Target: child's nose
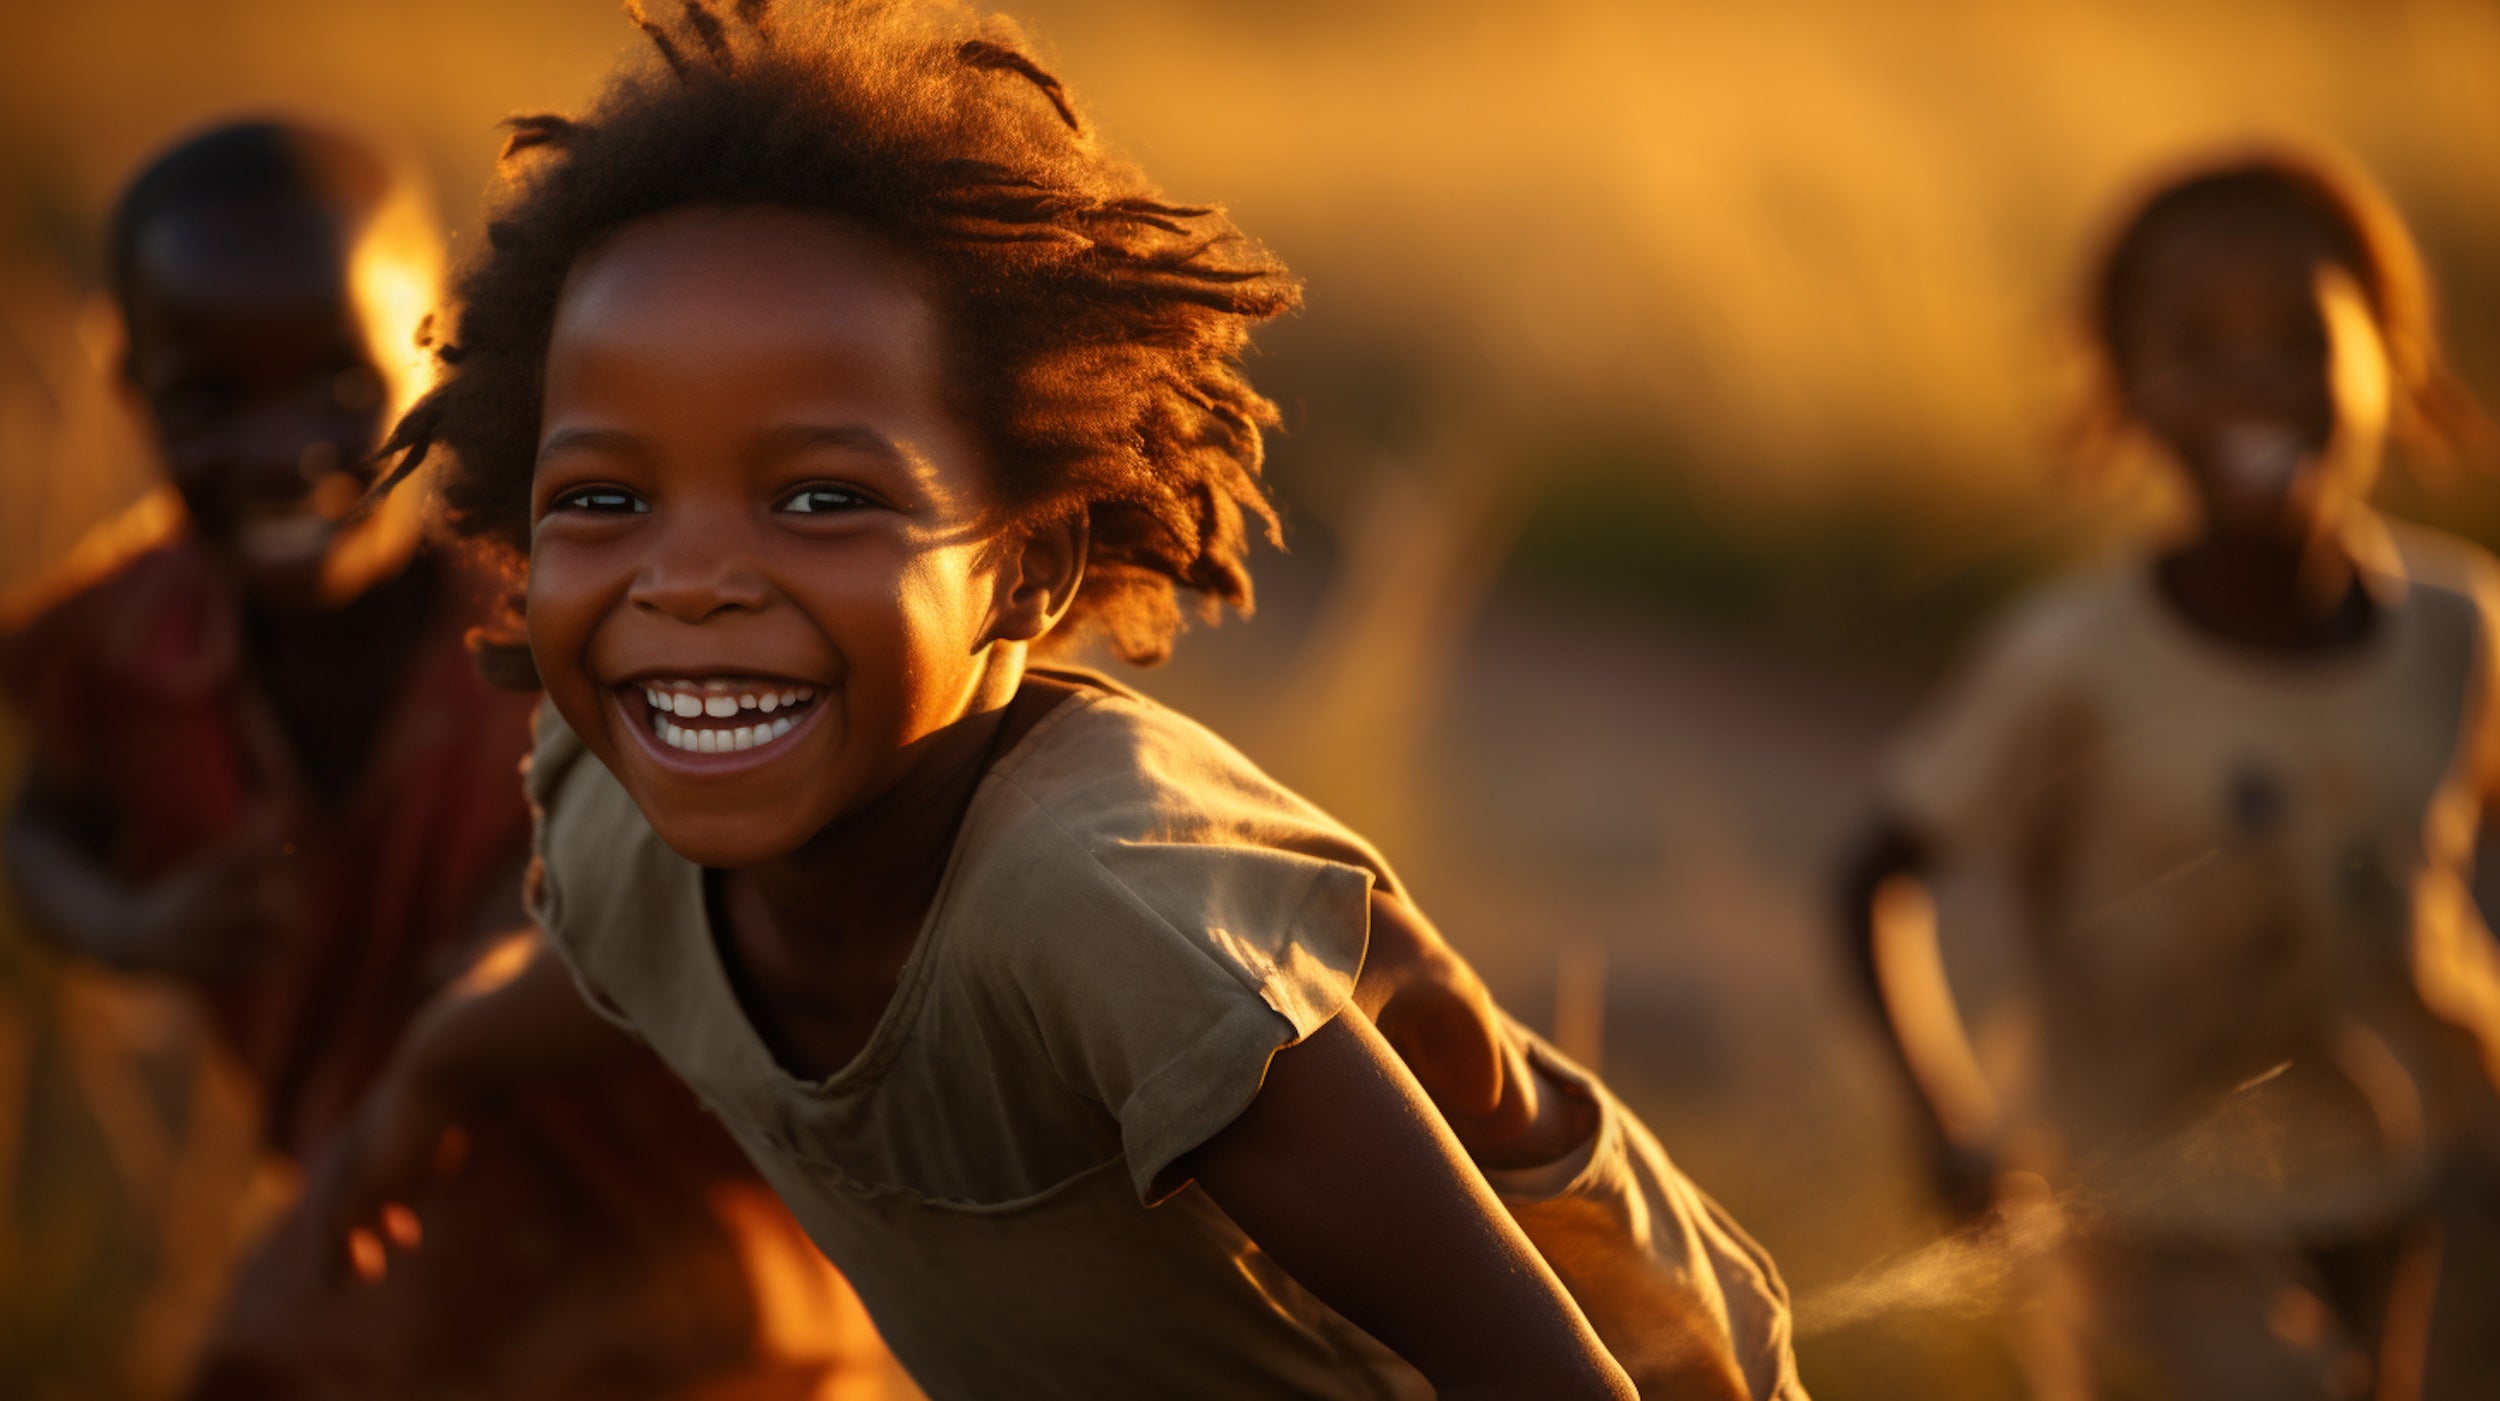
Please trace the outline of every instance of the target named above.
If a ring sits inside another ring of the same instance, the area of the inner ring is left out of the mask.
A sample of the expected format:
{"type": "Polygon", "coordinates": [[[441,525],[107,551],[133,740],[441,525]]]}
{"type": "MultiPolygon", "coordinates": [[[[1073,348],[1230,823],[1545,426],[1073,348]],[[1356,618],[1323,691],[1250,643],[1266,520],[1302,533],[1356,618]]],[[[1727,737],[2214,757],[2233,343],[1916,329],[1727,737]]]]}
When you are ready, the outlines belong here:
{"type": "Polygon", "coordinates": [[[256,414],[235,421],[220,432],[193,435],[172,448],[175,470],[195,479],[214,482],[217,488],[243,500],[281,500],[303,494],[313,473],[306,465],[317,455],[334,467],[345,453],[315,425],[284,415],[256,414]]]}
{"type": "Polygon", "coordinates": [[[2267,344],[2235,348],[2217,355],[2210,373],[2223,391],[2279,400],[2318,390],[2325,382],[2327,367],[2323,347],[2267,344]]]}
{"type": "Polygon", "coordinates": [[[647,559],[628,597],[636,608],[692,625],[726,612],[752,612],[761,609],[768,593],[761,577],[732,553],[701,541],[681,539],[662,542],[647,559]]]}

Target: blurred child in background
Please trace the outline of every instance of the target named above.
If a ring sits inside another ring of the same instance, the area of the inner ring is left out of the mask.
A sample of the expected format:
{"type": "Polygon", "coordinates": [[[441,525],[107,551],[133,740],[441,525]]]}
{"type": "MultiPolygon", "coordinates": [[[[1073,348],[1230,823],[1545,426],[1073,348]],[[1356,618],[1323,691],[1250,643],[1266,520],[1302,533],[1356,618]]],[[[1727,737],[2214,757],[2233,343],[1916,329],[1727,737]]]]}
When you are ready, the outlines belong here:
{"type": "Polygon", "coordinates": [[[2478,825],[2500,782],[2500,570],[2467,542],[2381,520],[2367,504],[2390,429],[2451,439],[2476,420],[2442,366],[2424,272],[2403,228],[2360,180],[2304,159],[2263,157],[2213,164],[2162,186],[2126,223],[2100,265],[2090,312],[2112,412],[2176,470],[2195,509],[2182,534],[2045,585],[1999,620],[1968,671],[1894,755],[1881,820],[1852,871],[1845,900],[1849,950],[1931,1115],[1939,1177],[1959,1206],[1984,1206],[2001,1167],[2044,1176],[2071,1234],[2056,1260],[2062,1295],[2043,1394],[2181,1398],[2488,1395],[2499,1375],[2465,1354],[2493,1329],[2495,1298],[2460,1286],[2428,1306],[2441,1258],[2436,1184],[2499,1147],[2500,977],[2468,886],[2478,825]],[[2001,862],[2018,902],[2029,1062],[1992,1125],[1955,1103],[1898,979],[1920,920],[1919,877],[1978,860],[2001,862]]]}
{"type": "MultiPolygon", "coordinates": [[[[1185,599],[1247,607],[1252,532],[1276,524],[1258,473],[1272,409],[1239,370],[1250,326],[1294,304],[1292,279],[1216,210],[1174,204],[1101,147],[1010,26],[945,5],[740,6],[647,25],[667,68],[621,76],[587,118],[531,118],[492,248],[464,275],[443,384],[403,420],[396,446],[451,455],[441,487],[459,531],[526,564],[528,652],[548,688],[529,785],[541,809],[536,910],[556,954],[410,1043],[389,1078],[486,1088],[516,1065],[620,1041],[594,1007],[649,1041],[719,1114],[848,1277],[920,1384],[942,1397],[1582,1397],[1797,1398],[1784,1293],[1767,1260],[1598,1083],[1503,1017],[1370,847],[1190,722],[1090,672],[1028,663],[1032,648],[1093,634],[1134,663],[1166,654],[1185,599]]],[[[362,1220],[416,1185],[450,1104],[388,1091],[341,1216],[362,1220]]]]}
{"type": "MultiPolygon", "coordinates": [[[[32,735],[34,755],[6,834],[10,873],[35,923],[65,948],[125,971],[175,976],[200,990],[222,1041],[257,1088],[266,1147],[317,1169],[418,1008],[459,980],[492,982],[491,939],[517,927],[528,818],[515,783],[533,697],[488,688],[463,643],[495,592],[489,577],[421,547],[415,493],[358,516],[380,427],[414,389],[416,323],[435,292],[439,239],[414,185],[364,146],[319,128],[261,120],[210,129],[161,155],[129,187],[114,216],[109,266],[127,340],[121,370],[160,450],[170,485],[106,528],[7,620],[6,684],[32,735]]],[[[735,1383],[751,1396],[826,1396],[842,1356],[880,1356],[846,1294],[684,1091],[648,1060],[571,1082],[479,1124],[421,1264],[374,1291],[342,1290],[324,1271],[326,1239],[294,1214],[257,1250],[209,1344],[197,1396],[684,1396],[735,1383]],[[784,1283],[775,1299],[755,1289],[765,1270],[784,1283]]]]}

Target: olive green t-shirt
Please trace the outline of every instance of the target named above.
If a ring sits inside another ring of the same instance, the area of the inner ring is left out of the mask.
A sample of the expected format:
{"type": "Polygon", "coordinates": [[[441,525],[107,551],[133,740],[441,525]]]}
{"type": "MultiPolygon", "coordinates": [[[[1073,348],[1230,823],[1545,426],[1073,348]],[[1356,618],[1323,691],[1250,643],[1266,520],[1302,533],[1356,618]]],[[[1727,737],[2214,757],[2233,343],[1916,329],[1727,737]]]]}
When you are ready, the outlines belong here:
{"type": "MultiPolygon", "coordinates": [[[[1419,1374],[1295,1283],[1172,1165],[1235,1118],[1256,1094],[1271,1056],[1329,1021],[1348,1002],[1365,954],[1370,891],[1395,879],[1368,845],[1194,723],[1096,677],[1063,672],[1078,687],[994,764],[976,791],[894,998],[854,1061],[819,1081],[786,1072],[754,1032],[720,963],[700,869],[663,847],[629,797],[551,710],[543,711],[528,787],[541,812],[535,914],[593,1003],[650,1044],[712,1108],[860,1295],[889,1345],[932,1397],[1405,1398],[1431,1395],[1419,1374]]],[[[1786,1316],[1767,1262],[1655,1153],[1671,1184],[1634,1206],[1662,1216],[1625,1240],[1745,1322],[1766,1395],[1784,1373],[1786,1316]]]]}

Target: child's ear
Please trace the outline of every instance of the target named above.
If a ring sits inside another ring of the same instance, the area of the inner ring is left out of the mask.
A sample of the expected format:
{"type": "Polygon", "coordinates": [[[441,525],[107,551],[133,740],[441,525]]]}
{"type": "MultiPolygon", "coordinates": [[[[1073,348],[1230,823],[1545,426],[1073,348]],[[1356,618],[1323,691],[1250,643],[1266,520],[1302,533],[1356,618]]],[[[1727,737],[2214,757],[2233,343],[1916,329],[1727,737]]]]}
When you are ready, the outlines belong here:
{"type": "Polygon", "coordinates": [[[105,380],[135,381],[134,348],[130,339],[125,312],[120,300],[101,292],[91,294],[80,304],[74,325],[77,340],[91,370],[105,380]]]}
{"type": "Polygon", "coordinates": [[[989,633],[990,641],[1032,642],[1047,634],[1067,614],[1081,584],[1089,546],[1088,519],[1078,511],[1062,519],[1025,530],[1001,572],[1001,591],[989,633]]]}
{"type": "Polygon", "coordinates": [[[148,421],[146,399],[139,382],[138,349],[131,337],[124,305],[110,294],[90,294],[80,308],[74,327],[79,347],[97,384],[105,385],[119,406],[140,415],[142,423],[148,421]]]}

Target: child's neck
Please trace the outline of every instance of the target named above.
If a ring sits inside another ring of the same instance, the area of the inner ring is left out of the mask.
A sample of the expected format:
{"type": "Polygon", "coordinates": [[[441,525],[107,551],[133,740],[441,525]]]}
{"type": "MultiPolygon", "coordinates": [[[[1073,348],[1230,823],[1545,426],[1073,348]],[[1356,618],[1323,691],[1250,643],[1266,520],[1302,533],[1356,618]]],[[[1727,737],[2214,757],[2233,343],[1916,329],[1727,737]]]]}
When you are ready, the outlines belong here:
{"type": "Polygon", "coordinates": [[[1066,686],[1025,684],[1006,703],[983,707],[930,738],[929,751],[893,789],[783,858],[721,877],[715,888],[723,957],[749,1020],[786,1069],[810,1077],[832,1073],[858,1054],[881,1017],[934,899],[973,798],[992,765],[1068,693],[1066,686]]]}
{"type": "Polygon", "coordinates": [[[977,711],[924,740],[929,749],[896,785],[865,808],[833,824],[788,855],[752,869],[748,878],[781,929],[788,933],[839,936],[896,923],[915,929],[948,859],[956,835],[973,796],[995,758],[1008,710],[1004,706],[977,711]]]}
{"type": "Polygon", "coordinates": [[[273,708],[306,779],[322,803],[335,805],[349,794],[364,771],[411,661],[432,625],[439,596],[438,569],[430,556],[420,554],[398,573],[380,581],[338,608],[312,611],[272,609],[245,595],[244,633],[254,677],[273,708]]]}
{"type": "Polygon", "coordinates": [[[2283,651],[2329,650],[2361,641],[2371,630],[2376,614],[2356,561],[2341,532],[2321,528],[2299,538],[2207,533],[2157,562],[2157,577],[2166,601],[2196,628],[2233,642],[2283,651]]]}

